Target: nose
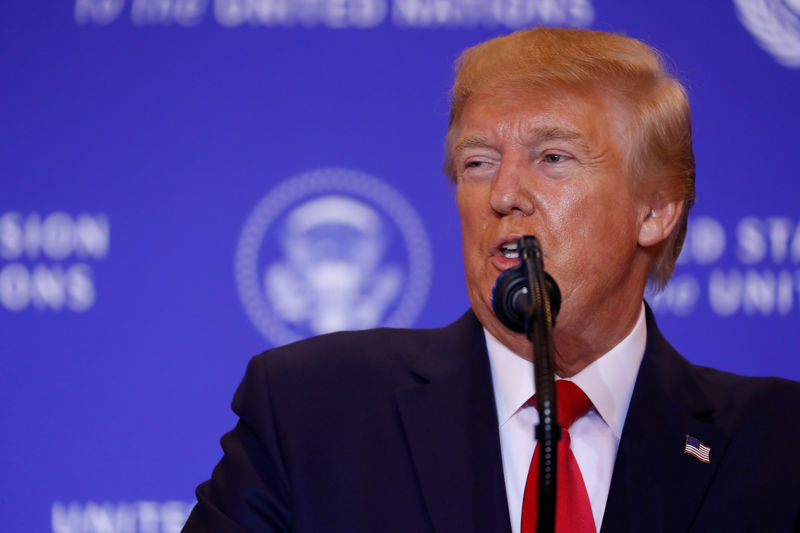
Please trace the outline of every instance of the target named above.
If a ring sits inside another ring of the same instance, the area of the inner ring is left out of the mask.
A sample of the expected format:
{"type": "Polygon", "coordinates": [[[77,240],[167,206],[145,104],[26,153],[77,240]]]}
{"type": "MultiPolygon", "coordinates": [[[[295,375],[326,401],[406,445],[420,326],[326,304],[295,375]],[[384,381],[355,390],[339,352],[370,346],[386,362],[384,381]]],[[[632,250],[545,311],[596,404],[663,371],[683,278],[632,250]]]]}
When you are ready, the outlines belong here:
{"type": "Polygon", "coordinates": [[[504,160],[492,179],[490,197],[490,207],[500,215],[508,215],[527,216],[533,214],[535,207],[533,185],[530,174],[531,170],[523,163],[519,163],[509,160],[504,160]]]}

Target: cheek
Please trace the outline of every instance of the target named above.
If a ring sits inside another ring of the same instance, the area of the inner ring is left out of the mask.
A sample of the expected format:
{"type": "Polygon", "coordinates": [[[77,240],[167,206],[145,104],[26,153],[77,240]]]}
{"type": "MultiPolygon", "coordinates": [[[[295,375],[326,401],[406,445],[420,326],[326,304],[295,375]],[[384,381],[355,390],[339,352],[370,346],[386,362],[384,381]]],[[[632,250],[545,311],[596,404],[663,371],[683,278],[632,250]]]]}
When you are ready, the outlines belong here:
{"type": "Polygon", "coordinates": [[[547,268],[547,258],[552,268],[559,271],[560,275],[571,279],[585,277],[600,257],[605,256],[606,250],[617,236],[619,231],[618,225],[613,214],[616,207],[578,188],[563,191],[556,201],[542,208],[541,213],[544,219],[543,228],[549,233],[543,241],[543,245],[547,268]]]}
{"type": "Polygon", "coordinates": [[[627,266],[631,261],[637,247],[637,234],[634,221],[627,211],[624,202],[620,205],[588,205],[576,221],[564,230],[563,234],[571,236],[565,250],[563,267],[571,279],[577,283],[605,283],[609,278],[613,278],[623,272],[627,272],[627,266]]]}
{"type": "Polygon", "coordinates": [[[469,258],[473,245],[474,237],[476,232],[474,228],[475,218],[469,203],[465,198],[465,194],[459,189],[457,197],[457,206],[459,214],[461,231],[461,243],[462,253],[466,268],[469,270],[469,258]]]}
{"type": "Polygon", "coordinates": [[[456,200],[459,213],[462,231],[462,239],[477,239],[482,229],[486,227],[483,204],[477,191],[470,189],[459,189],[456,200]]]}

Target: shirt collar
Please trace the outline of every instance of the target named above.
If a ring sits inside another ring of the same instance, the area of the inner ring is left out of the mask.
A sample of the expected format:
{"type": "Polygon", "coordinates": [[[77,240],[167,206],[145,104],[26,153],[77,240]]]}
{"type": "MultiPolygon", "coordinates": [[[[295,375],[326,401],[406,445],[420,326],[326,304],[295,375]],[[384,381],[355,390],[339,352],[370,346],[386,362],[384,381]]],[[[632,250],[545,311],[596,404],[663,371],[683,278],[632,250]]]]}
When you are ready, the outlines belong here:
{"type": "MultiPolygon", "coordinates": [[[[597,359],[571,378],[588,396],[596,410],[619,439],[646,344],[646,326],[644,305],[643,303],[637,321],[630,333],[607,353],[597,359]]],[[[532,363],[516,355],[495,338],[484,327],[484,332],[489,356],[499,425],[504,425],[530,398],[535,392],[532,363]]]]}

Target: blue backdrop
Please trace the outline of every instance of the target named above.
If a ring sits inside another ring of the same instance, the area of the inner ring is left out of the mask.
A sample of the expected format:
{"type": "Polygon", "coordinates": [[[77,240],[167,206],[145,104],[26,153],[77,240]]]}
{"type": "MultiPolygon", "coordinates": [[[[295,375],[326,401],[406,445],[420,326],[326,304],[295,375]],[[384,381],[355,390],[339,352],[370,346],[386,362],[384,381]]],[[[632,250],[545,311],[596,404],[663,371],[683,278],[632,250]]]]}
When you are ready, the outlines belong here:
{"type": "Polygon", "coordinates": [[[218,438],[236,422],[228,406],[249,357],[277,344],[326,330],[382,324],[423,327],[445,325],[466,309],[454,192],[440,172],[453,60],[463,48],[517,27],[542,24],[622,31],[664,50],[688,86],[693,107],[698,196],[689,238],[673,284],[652,302],[667,337],[692,361],[743,373],[800,377],[800,227],[796,121],[800,113],[800,4],[794,0],[669,1],[579,0],[6,0],[0,4],[0,401],[0,523],[7,532],[177,532],[194,498],[193,491],[221,456],[218,438]]]}

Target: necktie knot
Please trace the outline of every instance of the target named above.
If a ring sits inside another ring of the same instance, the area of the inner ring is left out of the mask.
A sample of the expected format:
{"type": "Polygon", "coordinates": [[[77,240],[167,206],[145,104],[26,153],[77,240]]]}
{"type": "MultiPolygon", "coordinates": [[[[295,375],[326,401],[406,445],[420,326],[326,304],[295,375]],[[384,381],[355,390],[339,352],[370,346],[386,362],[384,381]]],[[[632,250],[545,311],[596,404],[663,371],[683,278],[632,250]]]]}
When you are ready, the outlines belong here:
{"type": "Polygon", "coordinates": [[[556,382],[557,407],[558,422],[564,429],[568,429],[576,420],[586,414],[592,406],[592,404],[588,397],[575,383],[565,380],[560,380],[556,382]]]}
{"type": "MultiPolygon", "coordinates": [[[[556,390],[557,414],[558,422],[565,431],[578,419],[587,413],[592,406],[592,402],[584,392],[573,382],[566,380],[559,380],[555,382],[556,390]]],[[[536,404],[536,394],[531,399],[530,403],[535,406],[536,404]]]]}

